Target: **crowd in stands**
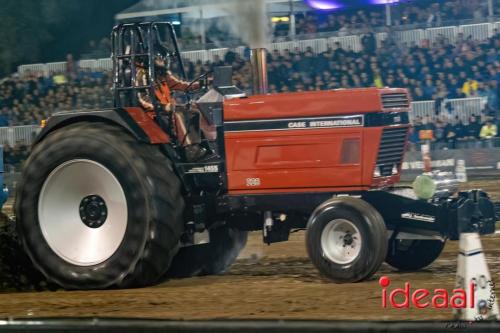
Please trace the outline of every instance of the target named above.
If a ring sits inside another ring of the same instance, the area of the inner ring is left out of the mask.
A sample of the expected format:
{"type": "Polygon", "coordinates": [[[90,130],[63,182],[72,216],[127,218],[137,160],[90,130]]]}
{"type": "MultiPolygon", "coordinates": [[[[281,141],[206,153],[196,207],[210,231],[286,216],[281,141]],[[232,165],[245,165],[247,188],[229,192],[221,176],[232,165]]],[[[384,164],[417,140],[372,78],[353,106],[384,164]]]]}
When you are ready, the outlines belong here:
{"type": "MultiPolygon", "coordinates": [[[[427,27],[439,26],[447,22],[461,20],[472,19],[481,20],[488,16],[488,4],[487,0],[448,0],[446,1],[403,1],[399,4],[391,5],[391,25],[395,26],[410,25],[423,25],[427,27]]],[[[319,32],[326,32],[337,31],[341,33],[347,33],[354,30],[386,26],[386,18],[384,6],[372,6],[362,10],[356,9],[341,10],[329,13],[327,12],[322,13],[317,11],[297,15],[296,34],[311,34],[319,32]]],[[[279,29],[278,33],[283,33],[285,29],[279,29]]]]}
{"type": "MultiPolygon", "coordinates": [[[[394,27],[404,26],[409,27],[434,27],[449,23],[454,24],[458,21],[468,20],[483,21],[489,16],[488,5],[488,0],[421,0],[417,1],[409,0],[402,0],[401,2],[391,5],[391,14],[390,25],[394,27]]],[[[365,8],[343,8],[332,11],[317,11],[299,12],[295,14],[295,35],[307,35],[319,33],[334,32],[341,36],[353,34],[369,29],[382,28],[387,25],[385,6],[369,6],[365,8]]],[[[220,19],[213,19],[212,21],[208,20],[205,24],[208,28],[206,33],[207,43],[217,43],[229,38],[233,39],[237,36],[231,36],[225,31],[221,31],[220,19]]],[[[290,21],[279,21],[273,25],[272,31],[276,40],[286,39],[290,34],[290,21]]],[[[199,44],[202,38],[186,24],[182,29],[182,39],[185,44],[199,44]]],[[[499,9],[500,0],[494,0],[496,3],[494,15],[500,14],[499,9]]]]}
{"type": "Polygon", "coordinates": [[[46,76],[41,73],[32,73],[22,77],[15,75],[4,80],[0,85],[0,126],[11,126],[37,124],[54,112],[76,109],[83,109],[113,106],[109,88],[110,84],[108,73],[102,71],[74,70],[67,68],[71,71],[64,73],[56,73],[46,76]]]}
{"type": "MultiPolygon", "coordinates": [[[[377,87],[391,86],[409,88],[414,101],[434,100],[438,106],[445,99],[472,97],[485,97],[487,101],[485,113],[493,117],[499,109],[500,53],[500,34],[496,31],[494,36],[487,40],[480,42],[460,36],[454,45],[443,38],[432,44],[414,45],[399,47],[388,39],[377,49],[373,35],[368,34],[363,37],[363,51],[357,52],[343,48],[338,44],[319,55],[308,49],[302,52],[298,49],[281,51],[273,50],[268,56],[268,72],[270,92],[308,91],[340,88],[377,87]]],[[[32,73],[23,77],[13,76],[6,79],[0,84],[0,126],[11,126],[29,124],[36,124],[53,112],[62,110],[111,106],[109,72],[78,69],[70,57],[66,73],[54,73],[46,77],[40,73],[32,73]]],[[[231,51],[222,59],[215,57],[212,62],[189,62],[185,65],[189,77],[195,77],[220,65],[233,65],[235,83],[245,91],[251,91],[250,69],[247,59],[231,51]]]]}
{"type": "MultiPolygon", "coordinates": [[[[399,47],[388,38],[378,49],[373,34],[367,34],[362,38],[363,50],[359,52],[344,49],[339,44],[323,53],[315,54],[311,48],[302,53],[299,49],[279,51],[275,50],[270,53],[268,59],[268,73],[271,93],[295,91],[308,91],[329,89],[367,87],[373,86],[378,87],[390,86],[409,88],[414,101],[435,100],[438,107],[445,99],[472,97],[483,97],[487,100],[485,113],[494,117],[499,110],[500,65],[500,34],[495,30],[495,35],[486,41],[478,42],[461,35],[453,45],[446,38],[442,38],[431,45],[427,44],[399,47]]],[[[211,63],[189,63],[187,67],[190,78],[194,77],[219,65],[232,65],[235,70],[235,80],[239,87],[247,91],[251,90],[250,70],[248,62],[235,52],[228,52],[224,59],[217,58],[211,63]]]]}
{"type": "Polygon", "coordinates": [[[450,119],[443,117],[438,117],[435,121],[431,121],[426,117],[417,117],[414,121],[410,131],[409,142],[410,146],[410,150],[418,149],[419,144],[430,142],[433,150],[467,148],[492,148],[495,144],[495,139],[499,134],[495,118],[486,116],[487,115],[472,115],[465,123],[457,117],[450,119]]]}

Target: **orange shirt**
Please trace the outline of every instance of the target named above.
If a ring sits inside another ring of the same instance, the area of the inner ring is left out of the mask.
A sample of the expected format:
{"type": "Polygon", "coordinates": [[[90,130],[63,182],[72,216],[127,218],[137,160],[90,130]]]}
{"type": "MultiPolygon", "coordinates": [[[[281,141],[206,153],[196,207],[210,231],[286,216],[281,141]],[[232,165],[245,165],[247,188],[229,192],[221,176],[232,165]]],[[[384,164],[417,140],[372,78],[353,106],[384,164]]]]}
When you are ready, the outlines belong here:
{"type": "Polygon", "coordinates": [[[171,96],[171,92],[170,88],[167,83],[168,82],[163,81],[155,90],[155,94],[159,102],[163,105],[167,105],[173,102],[173,100],[171,96]]]}

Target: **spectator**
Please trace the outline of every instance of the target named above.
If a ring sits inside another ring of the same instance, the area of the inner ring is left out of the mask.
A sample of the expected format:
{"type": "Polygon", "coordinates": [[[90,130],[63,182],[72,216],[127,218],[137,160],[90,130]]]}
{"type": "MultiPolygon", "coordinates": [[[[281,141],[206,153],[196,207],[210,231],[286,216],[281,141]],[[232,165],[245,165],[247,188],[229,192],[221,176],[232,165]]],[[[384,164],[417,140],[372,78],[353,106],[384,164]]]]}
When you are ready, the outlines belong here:
{"type": "Polygon", "coordinates": [[[494,147],[493,142],[494,139],[497,135],[497,126],[490,120],[488,120],[482,127],[480,132],[480,136],[481,140],[483,140],[485,144],[485,147],[490,148],[494,147]]]}
{"type": "Polygon", "coordinates": [[[479,85],[478,81],[475,80],[471,78],[468,78],[464,83],[462,88],[462,92],[468,97],[474,96],[476,93],[478,89],[479,85]]]}
{"type": "Polygon", "coordinates": [[[479,135],[481,130],[481,126],[477,121],[476,116],[471,116],[467,125],[464,126],[464,140],[468,141],[467,144],[468,147],[473,148],[475,147],[475,144],[479,138],[479,135]]]}
{"type": "Polygon", "coordinates": [[[369,55],[373,55],[375,53],[376,49],[376,40],[374,35],[372,31],[362,36],[361,41],[363,48],[364,52],[369,55]]]}
{"type": "Polygon", "coordinates": [[[446,125],[441,119],[437,119],[434,131],[434,149],[439,150],[445,148],[447,139],[446,134],[446,125]]]}
{"type": "Polygon", "coordinates": [[[456,117],[453,122],[454,123],[448,123],[445,128],[446,135],[446,139],[448,146],[448,148],[452,149],[456,149],[459,141],[461,141],[463,137],[463,125],[461,120],[457,117],[456,117]]]}

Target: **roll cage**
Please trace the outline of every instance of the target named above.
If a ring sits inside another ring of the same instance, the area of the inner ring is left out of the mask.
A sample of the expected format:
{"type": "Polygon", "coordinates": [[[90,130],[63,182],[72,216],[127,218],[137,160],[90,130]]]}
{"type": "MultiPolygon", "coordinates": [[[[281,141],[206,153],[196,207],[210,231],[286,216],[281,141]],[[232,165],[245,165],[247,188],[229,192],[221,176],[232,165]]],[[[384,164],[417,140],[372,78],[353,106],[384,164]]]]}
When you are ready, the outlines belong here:
{"type": "Polygon", "coordinates": [[[173,60],[177,63],[181,76],[185,79],[186,75],[178,45],[175,31],[172,25],[167,22],[144,22],[140,23],[126,23],[117,25],[112,29],[111,38],[112,52],[111,56],[113,63],[113,83],[112,88],[114,100],[114,106],[118,108],[123,107],[131,107],[138,106],[137,92],[148,90],[157,115],[157,119],[160,119],[159,114],[161,110],[154,91],[154,84],[156,77],[154,66],[154,56],[159,52],[173,60]],[[146,69],[149,80],[147,85],[137,85],[136,80],[137,69],[139,62],[146,69]],[[163,33],[166,38],[161,38],[163,33]]]}

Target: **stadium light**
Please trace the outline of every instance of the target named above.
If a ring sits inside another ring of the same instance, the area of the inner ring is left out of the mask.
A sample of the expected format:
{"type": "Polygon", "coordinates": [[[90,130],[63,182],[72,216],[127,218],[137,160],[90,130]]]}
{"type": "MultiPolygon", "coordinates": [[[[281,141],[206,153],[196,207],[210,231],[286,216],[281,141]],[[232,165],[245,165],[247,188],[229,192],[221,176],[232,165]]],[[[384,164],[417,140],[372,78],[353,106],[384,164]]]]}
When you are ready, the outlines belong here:
{"type": "Polygon", "coordinates": [[[287,22],[289,22],[290,21],[290,17],[286,16],[282,16],[284,17],[272,17],[271,19],[272,23],[287,22]]]}
{"type": "Polygon", "coordinates": [[[398,3],[402,0],[305,0],[306,4],[313,8],[321,10],[333,10],[342,8],[347,7],[359,7],[369,5],[377,5],[398,3]]]}
{"type": "Polygon", "coordinates": [[[332,10],[342,8],[343,6],[339,1],[323,0],[306,0],[306,3],[310,6],[316,9],[325,10],[332,10]]]}

